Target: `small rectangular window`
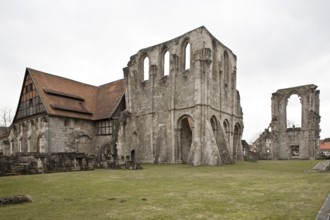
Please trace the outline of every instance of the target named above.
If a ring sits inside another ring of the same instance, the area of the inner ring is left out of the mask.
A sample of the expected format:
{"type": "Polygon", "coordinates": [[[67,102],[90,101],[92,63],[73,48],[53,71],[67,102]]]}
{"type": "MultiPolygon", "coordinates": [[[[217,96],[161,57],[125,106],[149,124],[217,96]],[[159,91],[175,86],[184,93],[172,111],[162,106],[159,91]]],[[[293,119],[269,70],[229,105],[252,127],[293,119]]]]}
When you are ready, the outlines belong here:
{"type": "Polygon", "coordinates": [[[112,124],[113,122],[109,120],[103,120],[105,121],[100,121],[96,122],[97,135],[111,135],[112,133],[112,124]]]}

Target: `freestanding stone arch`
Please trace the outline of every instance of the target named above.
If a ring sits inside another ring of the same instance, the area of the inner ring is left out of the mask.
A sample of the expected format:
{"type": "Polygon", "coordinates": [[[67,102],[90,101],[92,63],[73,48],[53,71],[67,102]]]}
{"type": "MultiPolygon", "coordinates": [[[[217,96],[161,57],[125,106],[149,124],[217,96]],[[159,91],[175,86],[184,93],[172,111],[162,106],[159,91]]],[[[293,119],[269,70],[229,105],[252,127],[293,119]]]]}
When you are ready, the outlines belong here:
{"type": "Polygon", "coordinates": [[[277,92],[272,94],[272,120],[269,129],[266,129],[255,142],[258,148],[259,152],[261,152],[269,159],[313,159],[317,156],[319,148],[320,117],[319,112],[319,92],[316,85],[310,84],[312,85],[307,85],[283,89],[278,90],[277,92]],[[288,99],[295,94],[300,97],[302,110],[301,111],[301,127],[287,127],[287,107],[288,99]],[[267,147],[271,144],[273,150],[269,156],[267,153],[267,147]]]}

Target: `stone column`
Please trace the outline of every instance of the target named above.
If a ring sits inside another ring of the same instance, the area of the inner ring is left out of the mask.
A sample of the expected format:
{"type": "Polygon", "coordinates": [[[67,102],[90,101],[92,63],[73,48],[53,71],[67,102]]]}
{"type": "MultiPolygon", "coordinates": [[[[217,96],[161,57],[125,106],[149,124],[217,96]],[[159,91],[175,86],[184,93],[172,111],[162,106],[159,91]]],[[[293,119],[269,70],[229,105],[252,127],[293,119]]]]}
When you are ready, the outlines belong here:
{"type": "Polygon", "coordinates": [[[150,112],[151,116],[150,127],[150,144],[152,155],[153,156],[152,160],[155,161],[156,157],[154,146],[154,126],[154,86],[155,78],[157,74],[157,66],[155,65],[151,65],[150,68],[149,72],[150,78],[149,80],[150,84],[150,94],[151,92],[149,99],[150,97],[150,112]]]}
{"type": "Polygon", "coordinates": [[[176,136],[176,132],[175,127],[177,126],[176,123],[177,123],[175,119],[175,102],[176,82],[176,78],[175,74],[179,71],[179,60],[178,56],[174,55],[173,56],[171,62],[170,60],[171,64],[170,67],[171,67],[169,76],[171,80],[171,104],[170,108],[171,120],[171,141],[172,157],[172,161],[175,162],[176,162],[177,158],[176,159],[176,154],[175,150],[176,150],[178,146],[175,141],[176,136]]]}
{"type": "Polygon", "coordinates": [[[176,130],[177,134],[177,146],[175,156],[176,157],[175,160],[176,163],[182,163],[182,154],[181,156],[182,151],[181,146],[182,148],[181,137],[181,133],[182,129],[181,128],[177,128],[176,130]]]}
{"type": "Polygon", "coordinates": [[[211,49],[207,48],[203,48],[194,52],[194,62],[193,69],[189,70],[193,72],[195,79],[195,100],[196,106],[194,111],[198,113],[195,116],[195,135],[193,143],[193,148],[194,154],[193,165],[200,165],[203,160],[203,151],[202,146],[205,146],[207,144],[206,135],[206,126],[207,126],[205,122],[209,120],[208,117],[208,107],[209,109],[208,100],[208,81],[210,74],[212,70],[211,68],[212,58],[212,53],[211,49]]]}

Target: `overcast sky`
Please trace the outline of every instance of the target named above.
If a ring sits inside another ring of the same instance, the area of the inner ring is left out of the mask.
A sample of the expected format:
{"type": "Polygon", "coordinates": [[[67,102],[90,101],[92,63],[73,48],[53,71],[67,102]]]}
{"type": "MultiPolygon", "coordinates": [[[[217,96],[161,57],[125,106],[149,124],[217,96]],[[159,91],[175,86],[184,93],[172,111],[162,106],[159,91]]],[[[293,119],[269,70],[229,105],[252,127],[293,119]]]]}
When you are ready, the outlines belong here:
{"type": "Polygon", "coordinates": [[[321,138],[330,137],[330,0],[202,0],[168,0],[164,1],[148,0],[35,0],[0,0],[0,108],[16,109],[26,67],[32,68],[97,86],[123,77],[122,69],[133,55],[139,50],[174,38],[203,25],[221,42],[231,49],[237,56],[237,88],[240,92],[244,116],[244,138],[250,142],[271,123],[271,94],[282,88],[311,84],[317,85],[320,90],[321,124],[321,138]]]}

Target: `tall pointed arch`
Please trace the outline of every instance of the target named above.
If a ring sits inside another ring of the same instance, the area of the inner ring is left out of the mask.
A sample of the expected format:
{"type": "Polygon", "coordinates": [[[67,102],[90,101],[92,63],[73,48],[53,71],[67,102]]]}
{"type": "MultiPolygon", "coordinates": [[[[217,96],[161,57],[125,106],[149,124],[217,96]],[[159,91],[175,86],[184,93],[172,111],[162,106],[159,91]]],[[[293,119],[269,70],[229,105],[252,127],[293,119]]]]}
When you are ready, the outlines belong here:
{"type": "Polygon", "coordinates": [[[238,160],[243,159],[240,157],[242,157],[241,153],[242,151],[241,147],[242,131],[242,126],[238,123],[236,123],[234,127],[234,131],[233,148],[233,158],[234,160],[238,160]]]}
{"type": "Polygon", "coordinates": [[[220,131],[218,122],[217,118],[213,115],[210,120],[210,122],[214,135],[218,148],[219,147],[220,139],[220,131]]]}
{"type": "Polygon", "coordinates": [[[148,56],[146,56],[143,60],[143,66],[142,64],[143,68],[143,72],[142,70],[143,74],[143,81],[149,80],[149,72],[150,62],[148,56]]]}
{"type": "Polygon", "coordinates": [[[224,81],[225,85],[228,85],[229,81],[229,56],[227,51],[225,50],[223,55],[224,59],[223,63],[224,67],[224,81]]]}
{"type": "Polygon", "coordinates": [[[176,161],[184,163],[189,163],[190,159],[189,157],[190,149],[192,144],[194,127],[193,126],[193,118],[189,115],[182,115],[178,120],[177,125],[178,129],[177,130],[177,142],[176,157],[176,161]]]}
{"type": "Polygon", "coordinates": [[[230,125],[227,119],[225,119],[223,123],[223,124],[225,131],[228,142],[229,141],[230,127],[230,125]]]}
{"type": "Polygon", "coordinates": [[[188,40],[185,44],[184,49],[184,70],[186,70],[190,69],[191,59],[191,45],[188,40]]]}
{"type": "Polygon", "coordinates": [[[170,54],[168,50],[166,50],[163,57],[163,66],[164,76],[165,76],[169,75],[170,71],[170,54]]]}
{"type": "Polygon", "coordinates": [[[297,127],[301,127],[302,121],[302,106],[301,101],[298,95],[297,94],[293,94],[287,99],[286,114],[286,122],[287,128],[297,127]]]}

